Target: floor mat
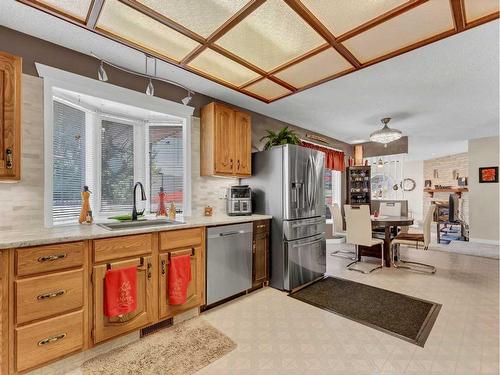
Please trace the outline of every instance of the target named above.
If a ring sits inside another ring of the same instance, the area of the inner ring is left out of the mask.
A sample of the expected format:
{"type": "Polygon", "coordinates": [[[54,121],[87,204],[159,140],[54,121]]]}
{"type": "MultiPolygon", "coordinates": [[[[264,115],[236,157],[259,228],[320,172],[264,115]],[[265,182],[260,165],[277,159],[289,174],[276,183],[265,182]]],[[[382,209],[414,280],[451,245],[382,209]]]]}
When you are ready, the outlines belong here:
{"type": "Polygon", "coordinates": [[[442,305],[406,295],[340,278],[327,277],[289,295],[294,298],[390,334],[423,347],[442,305]]]}
{"type": "Polygon", "coordinates": [[[192,374],[235,349],[236,345],[233,341],[201,318],[194,318],[146,337],[138,341],[98,356],[84,363],[82,369],[82,374],[98,374],[102,375],[121,374],[148,374],[183,375],[192,374]]]}

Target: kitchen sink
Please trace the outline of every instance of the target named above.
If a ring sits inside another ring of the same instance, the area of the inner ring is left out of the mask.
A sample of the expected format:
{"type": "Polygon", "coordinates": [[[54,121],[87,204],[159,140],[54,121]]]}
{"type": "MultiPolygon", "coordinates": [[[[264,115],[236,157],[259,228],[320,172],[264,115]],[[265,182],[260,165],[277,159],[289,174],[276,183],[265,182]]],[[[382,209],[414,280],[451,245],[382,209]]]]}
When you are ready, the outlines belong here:
{"type": "Polygon", "coordinates": [[[178,221],[174,221],[162,219],[153,219],[151,220],[144,220],[130,221],[107,223],[101,223],[97,225],[105,229],[110,230],[121,230],[137,228],[149,227],[166,226],[184,224],[184,222],[178,221]]]}

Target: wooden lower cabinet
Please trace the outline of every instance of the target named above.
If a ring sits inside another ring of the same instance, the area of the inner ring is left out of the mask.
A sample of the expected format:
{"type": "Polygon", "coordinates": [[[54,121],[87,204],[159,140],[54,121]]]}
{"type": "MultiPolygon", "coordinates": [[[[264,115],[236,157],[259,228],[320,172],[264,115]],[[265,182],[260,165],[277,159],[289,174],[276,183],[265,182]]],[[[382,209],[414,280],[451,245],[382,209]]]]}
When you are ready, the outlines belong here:
{"type": "MultiPolygon", "coordinates": [[[[108,238],[26,248],[0,250],[0,374],[11,374],[25,373],[81,351],[108,340],[140,329],[205,304],[205,227],[108,238]],[[132,267],[137,267],[137,309],[133,312],[119,317],[109,318],[104,315],[105,276],[108,269],[132,267]],[[181,305],[170,305],[168,295],[168,266],[171,259],[189,253],[192,279],[188,286],[187,301],[181,305]]],[[[259,239],[256,248],[261,248],[259,239]]]]}
{"type": "Polygon", "coordinates": [[[160,272],[159,283],[159,312],[160,320],[166,319],[180,313],[199,306],[203,304],[204,286],[205,277],[204,268],[204,249],[202,245],[194,247],[172,250],[159,255],[160,272]],[[168,290],[168,276],[170,259],[177,256],[180,256],[190,254],[191,274],[191,281],[188,286],[187,295],[187,299],[185,303],[181,305],[172,305],[169,303],[168,290]]]}
{"type": "Polygon", "coordinates": [[[92,336],[93,336],[94,344],[141,328],[155,322],[154,306],[155,302],[154,295],[153,267],[152,256],[144,256],[131,259],[115,261],[99,265],[93,267],[93,277],[92,275],[94,310],[93,314],[94,322],[92,336]],[[115,269],[131,267],[137,266],[137,309],[133,312],[117,317],[109,318],[104,315],[104,282],[107,269],[115,269]]]}
{"type": "Polygon", "coordinates": [[[252,281],[253,287],[261,285],[269,280],[269,220],[254,221],[253,240],[253,260],[252,281]]]}
{"type": "Polygon", "coordinates": [[[83,310],[82,310],[20,327],[15,329],[16,354],[16,371],[22,372],[74,352],[79,351],[83,348],[84,341],[82,328],[83,322],[83,310]]]}

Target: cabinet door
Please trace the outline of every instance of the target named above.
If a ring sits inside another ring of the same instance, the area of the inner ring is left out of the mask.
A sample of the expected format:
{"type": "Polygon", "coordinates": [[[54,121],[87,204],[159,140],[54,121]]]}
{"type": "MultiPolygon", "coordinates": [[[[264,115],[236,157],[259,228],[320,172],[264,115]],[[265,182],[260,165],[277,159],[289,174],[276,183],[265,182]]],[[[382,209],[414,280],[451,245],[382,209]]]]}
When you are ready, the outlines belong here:
{"type": "Polygon", "coordinates": [[[20,122],[21,112],[21,58],[0,52],[0,179],[13,180],[20,180],[20,155],[21,149],[20,142],[21,120],[20,122]]]}
{"type": "Polygon", "coordinates": [[[241,112],[235,112],[235,138],[234,143],[236,147],[235,154],[234,174],[244,176],[251,176],[251,170],[251,117],[249,114],[241,112]]]}
{"type": "Polygon", "coordinates": [[[93,289],[94,311],[94,323],[93,334],[94,344],[108,339],[146,326],[154,322],[154,305],[156,302],[154,297],[152,256],[138,258],[122,261],[111,262],[107,264],[99,265],[93,267],[93,289]],[[106,271],[108,266],[112,269],[124,268],[133,266],[137,266],[137,309],[133,312],[117,317],[108,318],[104,314],[104,283],[106,271]]]}
{"type": "Polygon", "coordinates": [[[204,282],[203,259],[202,246],[173,250],[159,255],[160,272],[159,283],[160,281],[159,292],[159,309],[160,319],[165,319],[173,316],[185,311],[199,306],[203,304],[203,290],[204,282]],[[185,303],[181,305],[170,305],[168,291],[168,276],[169,262],[172,257],[185,255],[190,254],[191,275],[192,275],[191,281],[188,286],[187,295],[187,299],[185,303]]]}
{"type": "Polygon", "coordinates": [[[235,114],[234,110],[221,105],[217,104],[215,108],[215,134],[214,138],[215,146],[214,144],[215,160],[215,172],[222,174],[233,174],[233,170],[235,163],[235,157],[234,153],[235,145],[235,136],[234,132],[235,114]]]}
{"type": "Polygon", "coordinates": [[[268,280],[268,262],[269,256],[268,252],[269,244],[269,236],[267,232],[259,233],[255,235],[253,243],[253,285],[255,286],[263,283],[268,280]]]}

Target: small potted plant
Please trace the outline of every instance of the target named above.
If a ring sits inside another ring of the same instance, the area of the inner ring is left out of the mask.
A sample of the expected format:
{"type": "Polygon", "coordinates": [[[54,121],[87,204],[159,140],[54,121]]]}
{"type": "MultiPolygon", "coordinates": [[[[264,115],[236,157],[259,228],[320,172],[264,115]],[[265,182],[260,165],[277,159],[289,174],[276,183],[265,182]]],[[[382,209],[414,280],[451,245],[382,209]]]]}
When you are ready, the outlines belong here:
{"type": "Polygon", "coordinates": [[[298,145],[302,143],[295,131],[290,129],[287,125],[277,133],[271,130],[266,130],[268,134],[262,137],[259,141],[267,140],[264,147],[265,150],[268,150],[274,146],[289,144],[298,145]]]}

